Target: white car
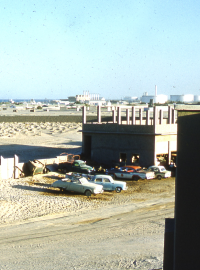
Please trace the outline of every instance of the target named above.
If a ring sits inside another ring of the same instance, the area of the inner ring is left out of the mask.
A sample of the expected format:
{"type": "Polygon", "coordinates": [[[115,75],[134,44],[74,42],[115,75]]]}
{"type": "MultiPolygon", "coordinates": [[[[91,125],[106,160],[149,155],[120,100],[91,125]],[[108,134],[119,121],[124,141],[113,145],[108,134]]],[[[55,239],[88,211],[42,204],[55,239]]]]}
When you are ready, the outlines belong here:
{"type": "Polygon", "coordinates": [[[81,176],[67,175],[66,174],[67,178],[58,180],[52,184],[52,187],[57,188],[58,188],[61,190],[66,190],[68,191],[82,193],[86,195],[87,196],[91,196],[91,194],[98,194],[103,193],[103,187],[102,185],[98,185],[90,182],[84,177],[81,176]]]}
{"type": "Polygon", "coordinates": [[[147,170],[147,171],[152,172],[156,173],[155,174],[155,177],[159,179],[160,181],[163,178],[167,178],[171,177],[171,171],[165,170],[167,169],[163,166],[150,166],[147,170]]]}
{"type": "Polygon", "coordinates": [[[117,181],[113,180],[113,178],[109,175],[94,175],[89,182],[97,184],[102,185],[104,190],[115,190],[117,192],[121,192],[121,190],[127,190],[126,182],[121,181],[117,181]]]}

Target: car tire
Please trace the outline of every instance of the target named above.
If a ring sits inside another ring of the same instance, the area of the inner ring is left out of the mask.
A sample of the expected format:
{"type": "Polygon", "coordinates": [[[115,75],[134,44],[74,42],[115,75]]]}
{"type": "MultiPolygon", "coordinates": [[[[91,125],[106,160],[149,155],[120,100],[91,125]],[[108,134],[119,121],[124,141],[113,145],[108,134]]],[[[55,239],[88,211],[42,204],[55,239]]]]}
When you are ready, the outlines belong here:
{"type": "Polygon", "coordinates": [[[162,178],[161,175],[158,175],[157,178],[159,180],[163,179],[162,178]]]}
{"type": "Polygon", "coordinates": [[[120,193],[122,189],[121,187],[116,187],[115,191],[118,193],[120,193]]]}
{"type": "Polygon", "coordinates": [[[131,178],[135,181],[138,181],[139,179],[139,177],[138,176],[134,176],[131,178]]]}
{"type": "Polygon", "coordinates": [[[90,190],[86,190],[84,194],[88,197],[90,197],[92,193],[91,192],[90,190]]]}

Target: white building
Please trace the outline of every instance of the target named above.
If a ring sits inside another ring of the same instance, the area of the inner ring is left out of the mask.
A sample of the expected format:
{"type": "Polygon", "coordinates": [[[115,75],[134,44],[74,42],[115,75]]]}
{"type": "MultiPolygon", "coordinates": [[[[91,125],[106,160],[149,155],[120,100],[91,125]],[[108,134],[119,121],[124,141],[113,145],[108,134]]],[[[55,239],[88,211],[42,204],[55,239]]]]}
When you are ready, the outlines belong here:
{"type": "Polygon", "coordinates": [[[93,101],[93,99],[89,101],[89,105],[100,106],[105,106],[107,102],[106,102],[105,98],[103,98],[99,99],[95,100],[95,98],[93,101]]]}

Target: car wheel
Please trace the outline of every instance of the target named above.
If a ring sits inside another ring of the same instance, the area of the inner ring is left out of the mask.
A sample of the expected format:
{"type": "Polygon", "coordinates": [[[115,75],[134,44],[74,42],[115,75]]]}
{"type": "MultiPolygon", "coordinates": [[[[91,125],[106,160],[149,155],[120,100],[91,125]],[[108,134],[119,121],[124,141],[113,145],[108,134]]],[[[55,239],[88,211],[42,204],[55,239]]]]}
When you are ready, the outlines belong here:
{"type": "Polygon", "coordinates": [[[116,189],[115,189],[117,193],[120,193],[122,189],[121,187],[116,187],[116,189]]]}
{"type": "Polygon", "coordinates": [[[163,179],[162,178],[161,175],[158,175],[157,178],[159,180],[163,179]]]}
{"type": "Polygon", "coordinates": [[[89,197],[90,197],[92,193],[91,192],[90,190],[86,190],[85,193],[86,196],[89,197]]]}
{"type": "Polygon", "coordinates": [[[134,176],[131,178],[135,181],[138,181],[139,179],[139,177],[138,176],[134,176]]]}

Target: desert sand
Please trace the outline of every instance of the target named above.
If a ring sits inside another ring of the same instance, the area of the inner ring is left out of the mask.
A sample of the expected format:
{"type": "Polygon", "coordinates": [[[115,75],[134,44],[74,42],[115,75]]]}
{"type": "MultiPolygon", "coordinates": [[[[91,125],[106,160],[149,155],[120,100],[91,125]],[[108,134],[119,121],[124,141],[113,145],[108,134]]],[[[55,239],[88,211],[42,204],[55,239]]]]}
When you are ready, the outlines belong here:
{"type": "MultiPolygon", "coordinates": [[[[54,172],[48,174],[16,179],[0,180],[0,250],[1,254],[0,269],[126,269],[162,269],[163,263],[164,233],[165,218],[174,216],[174,178],[162,180],[127,181],[128,190],[120,193],[108,192],[88,198],[83,195],[67,193],[52,188],[51,184],[57,179],[65,176],[54,172]]],[[[20,123],[1,123],[1,140],[0,145],[1,155],[5,157],[11,157],[16,153],[19,157],[21,162],[41,158],[54,157],[63,152],[81,154],[81,124],[57,123],[20,123]]]]}

